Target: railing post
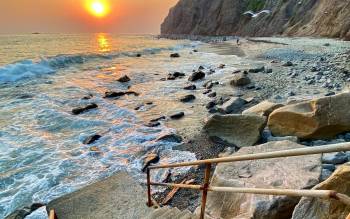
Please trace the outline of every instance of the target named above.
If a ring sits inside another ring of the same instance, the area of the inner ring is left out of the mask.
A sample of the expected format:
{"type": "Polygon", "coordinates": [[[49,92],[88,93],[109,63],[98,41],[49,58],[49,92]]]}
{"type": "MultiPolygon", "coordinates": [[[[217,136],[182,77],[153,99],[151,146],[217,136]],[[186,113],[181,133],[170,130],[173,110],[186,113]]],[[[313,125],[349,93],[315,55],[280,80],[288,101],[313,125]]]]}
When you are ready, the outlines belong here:
{"type": "Polygon", "coordinates": [[[209,187],[210,179],[211,165],[212,164],[208,163],[205,168],[204,183],[202,189],[203,190],[202,195],[201,210],[200,215],[200,219],[204,219],[206,205],[208,189],[209,187]]]}
{"type": "Polygon", "coordinates": [[[150,170],[151,169],[147,168],[147,189],[148,201],[147,203],[148,207],[152,207],[153,203],[152,202],[151,193],[150,174],[150,170]]]}

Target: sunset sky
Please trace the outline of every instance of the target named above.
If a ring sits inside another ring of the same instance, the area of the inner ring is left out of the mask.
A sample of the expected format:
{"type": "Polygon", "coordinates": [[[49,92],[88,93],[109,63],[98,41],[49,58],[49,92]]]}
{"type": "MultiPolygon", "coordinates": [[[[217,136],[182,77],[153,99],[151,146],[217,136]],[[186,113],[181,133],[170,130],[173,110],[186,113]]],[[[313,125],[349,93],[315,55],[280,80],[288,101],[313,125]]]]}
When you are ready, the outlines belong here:
{"type": "Polygon", "coordinates": [[[0,5],[0,33],[29,33],[33,32],[66,33],[96,32],[129,33],[159,33],[160,29],[160,25],[162,21],[167,14],[170,7],[174,6],[178,0],[101,0],[108,1],[110,5],[110,13],[104,17],[97,17],[92,15],[85,7],[87,0],[1,0],[0,5]]]}

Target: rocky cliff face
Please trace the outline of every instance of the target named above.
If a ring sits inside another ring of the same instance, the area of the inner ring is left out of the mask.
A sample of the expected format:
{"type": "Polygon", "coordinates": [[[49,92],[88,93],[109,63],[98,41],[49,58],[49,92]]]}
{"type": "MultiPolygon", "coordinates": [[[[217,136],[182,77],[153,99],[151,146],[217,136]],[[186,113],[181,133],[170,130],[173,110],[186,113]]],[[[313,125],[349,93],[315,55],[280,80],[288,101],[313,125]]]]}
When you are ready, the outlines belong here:
{"type": "Polygon", "coordinates": [[[226,35],[259,36],[285,35],[296,36],[316,36],[341,38],[350,40],[350,0],[180,0],[175,7],[170,10],[169,14],[161,26],[161,31],[162,35],[175,34],[206,35],[226,35]],[[256,18],[252,18],[242,14],[246,11],[251,10],[257,12],[263,9],[271,10],[271,14],[263,14],[256,18]]]}

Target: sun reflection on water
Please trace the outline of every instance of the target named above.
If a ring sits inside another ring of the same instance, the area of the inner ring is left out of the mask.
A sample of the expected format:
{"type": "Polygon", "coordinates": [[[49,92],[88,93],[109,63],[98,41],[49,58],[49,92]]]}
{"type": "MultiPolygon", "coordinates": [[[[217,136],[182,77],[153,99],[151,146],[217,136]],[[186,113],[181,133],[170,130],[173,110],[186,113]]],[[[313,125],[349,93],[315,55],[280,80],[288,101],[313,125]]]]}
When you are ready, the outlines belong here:
{"type": "Polygon", "coordinates": [[[99,33],[96,38],[97,38],[98,47],[98,51],[101,52],[109,52],[111,51],[110,38],[108,35],[108,34],[103,33],[99,33]]]}

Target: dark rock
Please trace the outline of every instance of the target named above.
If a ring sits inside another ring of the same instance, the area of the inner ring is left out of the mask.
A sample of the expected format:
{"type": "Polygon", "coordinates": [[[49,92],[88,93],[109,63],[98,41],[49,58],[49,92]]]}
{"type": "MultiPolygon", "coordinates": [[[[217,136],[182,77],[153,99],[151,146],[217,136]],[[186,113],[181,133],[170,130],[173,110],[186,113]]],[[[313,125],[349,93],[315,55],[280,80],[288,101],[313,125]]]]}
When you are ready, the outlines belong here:
{"type": "Polygon", "coordinates": [[[194,95],[190,94],[188,95],[183,96],[185,97],[180,98],[180,101],[185,103],[188,102],[195,100],[196,98],[194,95]]]}
{"type": "Polygon", "coordinates": [[[336,93],[332,91],[331,91],[327,93],[326,92],[325,96],[334,96],[336,93]]]}
{"type": "Polygon", "coordinates": [[[160,117],[153,119],[150,120],[150,122],[156,122],[161,120],[165,120],[167,118],[164,116],[160,116],[160,117]]]}
{"type": "Polygon", "coordinates": [[[212,98],[217,96],[217,93],[215,92],[211,92],[213,93],[209,93],[208,96],[208,97],[212,97],[212,98]]]}
{"type": "Polygon", "coordinates": [[[170,57],[173,58],[179,58],[180,56],[180,54],[178,53],[177,53],[170,54],[170,57]]]}
{"type": "Polygon", "coordinates": [[[196,85],[192,84],[190,85],[188,85],[183,88],[186,90],[196,90],[196,85]]]}
{"type": "Polygon", "coordinates": [[[213,108],[216,104],[216,101],[211,101],[207,103],[206,108],[209,109],[213,108]]]}
{"type": "Polygon", "coordinates": [[[331,171],[327,169],[323,169],[321,170],[320,181],[322,182],[326,180],[332,175],[332,171],[331,171]]]}
{"type": "Polygon", "coordinates": [[[160,125],[160,122],[156,121],[154,122],[150,122],[144,125],[147,127],[156,127],[160,125]]]}
{"type": "Polygon", "coordinates": [[[23,94],[19,96],[18,95],[18,99],[29,99],[34,97],[34,95],[28,94],[23,94]]]}
{"type": "Polygon", "coordinates": [[[91,109],[99,108],[98,107],[98,105],[94,103],[90,104],[86,105],[88,106],[83,107],[75,108],[72,110],[72,114],[77,115],[87,111],[91,109]]]}
{"type": "Polygon", "coordinates": [[[83,142],[83,144],[87,144],[88,145],[93,143],[98,140],[103,136],[96,134],[91,136],[90,136],[86,138],[83,142]]]}
{"type": "Polygon", "coordinates": [[[145,172],[148,167],[152,164],[158,163],[160,159],[159,155],[155,153],[149,153],[151,154],[147,154],[143,162],[143,166],[142,171],[145,172]]]}
{"type": "Polygon", "coordinates": [[[330,43],[325,43],[324,46],[328,47],[329,45],[330,47],[330,43]]]}
{"type": "Polygon", "coordinates": [[[287,67],[293,66],[293,63],[290,61],[288,61],[283,64],[281,65],[287,67]]]}
{"type": "Polygon", "coordinates": [[[104,98],[118,98],[125,95],[132,95],[139,96],[139,93],[132,91],[109,91],[105,92],[105,94],[104,98]]]}
{"type": "Polygon", "coordinates": [[[207,94],[211,92],[213,90],[210,89],[208,89],[204,91],[203,94],[207,94]]]}
{"type": "Polygon", "coordinates": [[[255,89],[256,88],[255,85],[248,85],[246,88],[249,90],[255,89]]]}
{"type": "Polygon", "coordinates": [[[186,76],[184,75],[186,74],[179,72],[172,72],[174,73],[169,73],[167,77],[167,80],[174,80],[178,78],[186,76]]]}
{"type": "Polygon", "coordinates": [[[158,138],[156,141],[165,141],[170,142],[181,143],[182,141],[182,137],[178,135],[174,134],[167,134],[165,135],[164,135],[158,138]]]}
{"type": "Polygon", "coordinates": [[[84,100],[88,100],[92,98],[94,96],[91,94],[87,94],[89,95],[82,98],[84,100]]]}
{"type": "Polygon", "coordinates": [[[191,76],[190,76],[188,80],[191,81],[196,81],[204,78],[205,77],[205,73],[201,71],[195,71],[197,72],[193,72],[191,76]]]}
{"type": "Polygon", "coordinates": [[[348,158],[346,153],[342,152],[340,152],[336,153],[324,154],[322,158],[322,163],[329,164],[335,164],[333,165],[343,164],[347,162],[348,162],[348,158]]]}
{"type": "Polygon", "coordinates": [[[15,211],[6,217],[6,219],[24,219],[33,212],[40,208],[46,206],[43,204],[39,203],[35,203],[28,207],[24,207],[15,211]]]}
{"type": "Polygon", "coordinates": [[[198,52],[198,50],[194,49],[193,52],[198,52]]]}
{"type": "Polygon", "coordinates": [[[206,69],[202,66],[199,66],[198,71],[206,69]]]}
{"type": "Polygon", "coordinates": [[[178,112],[176,113],[175,113],[169,116],[171,119],[179,119],[185,116],[184,112],[178,112]]]}
{"type": "Polygon", "coordinates": [[[274,71],[270,68],[266,68],[264,72],[267,73],[272,73],[274,71]]]}
{"type": "Polygon", "coordinates": [[[322,164],[322,168],[325,169],[326,169],[333,172],[333,170],[334,172],[336,168],[334,164],[322,164]]]}
{"type": "Polygon", "coordinates": [[[249,73],[257,73],[265,71],[265,67],[261,67],[259,68],[253,68],[248,70],[249,73]]]}
{"type": "Polygon", "coordinates": [[[211,108],[210,108],[208,112],[211,114],[218,113],[218,108],[217,107],[213,107],[211,108]]]}
{"type": "Polygon", "coordinates": [[[135,57],[139,57],[143,56],[139,53],[135,55],[137,56],[135,57]]]}
{"type": "Polygon", "coordinates": [[[134,109],[135,110],[140,110],[142,106],[143,107],[145,105],[142,104],[137,105],[134,109]]]}
{"type": "Polygon", "coordinates": [[[130,78],[126,75],[123,76],[117,79],[117,81],[122,82],[120,83],[125,83],[130,81],[130,78]]]}
{"type": "Polygon", "coordinates": [[[219,112],[224,113],[235,113],[242,109],[246,102],[245,100],[239,97],[232,97],[231,99],[225,102],[222,106],[218,108],[219,112]]]}

